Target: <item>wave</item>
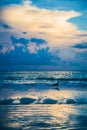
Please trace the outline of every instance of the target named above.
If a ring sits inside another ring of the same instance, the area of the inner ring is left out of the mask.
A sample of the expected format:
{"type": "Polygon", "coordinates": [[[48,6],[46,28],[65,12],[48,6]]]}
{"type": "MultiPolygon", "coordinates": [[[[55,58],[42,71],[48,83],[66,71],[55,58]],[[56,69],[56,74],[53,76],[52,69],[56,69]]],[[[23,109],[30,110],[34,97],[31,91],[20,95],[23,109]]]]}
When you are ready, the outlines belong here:
{"type": "Polygon", "coordinates": [[[4,99],[0,100],[0,105],[22,105],[37,104],[77,104],[78,105],[83,104],[87,104],[87,99],[85,98],[74,99],[74,98],[65,99],[65,98],[61,100],[57,99],[59,100],[55,99],[49,98],[40,98],[36,99],[32,98],[24,97],[23,98],[11,99],[12,98],[8,99],[4,99]]]}
{"type": "Polygon", "coordinates": [[[9,90],[12,90],[19,91],[17,90],[21,91],[25,91],[32,90],[32,89],[37,91],[52,90],[60,91],[63,90],[69,90],[74,91],[72,90],[79,91],[87,91],[87,82],[78,81],[74,82],[76,81],[63,81],[61,82],[60,80],[59,82],[55,82],[45,83],[36,83],[30,84],[32,83],[28,84],[17,84],[9,83],[11,84],[8,83],[4,84],[0,84],[0,90],[4,89],[5,88],[9,90]]]}
{"type": "Polygon", "coordinates": [[[35,79],[42,80],[53,80],[66,81],[87,81],[87,78],[61,78],[49,77],[38,77],[35,79]]]}
{"type": "Polygon", "coordinates": [[[52,77],[38,77],[35,79],[42,80],[56,80],[56,78],[52,77]]]}
{"type": "Polygon", "coordinates": [[[30,104],[34,102],[35,101],[37,100],[32,98],[25,98],[27,97],[19,99],[20,104],[30,104]]]}

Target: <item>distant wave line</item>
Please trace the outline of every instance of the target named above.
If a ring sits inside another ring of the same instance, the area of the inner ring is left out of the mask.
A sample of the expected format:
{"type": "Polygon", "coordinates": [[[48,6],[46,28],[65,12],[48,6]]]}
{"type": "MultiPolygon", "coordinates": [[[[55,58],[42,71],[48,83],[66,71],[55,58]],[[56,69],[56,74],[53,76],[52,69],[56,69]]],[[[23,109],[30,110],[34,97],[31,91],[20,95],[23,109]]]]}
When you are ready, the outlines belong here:
{"type": "Polygon", "coordinates": [[[66,81],[87,81],[87,78],[58,78],[50,77],[52,78],[48,77],[44,78],[46,77],[39,77],[35,79],[42,80],[53,80],[66,81]]]}

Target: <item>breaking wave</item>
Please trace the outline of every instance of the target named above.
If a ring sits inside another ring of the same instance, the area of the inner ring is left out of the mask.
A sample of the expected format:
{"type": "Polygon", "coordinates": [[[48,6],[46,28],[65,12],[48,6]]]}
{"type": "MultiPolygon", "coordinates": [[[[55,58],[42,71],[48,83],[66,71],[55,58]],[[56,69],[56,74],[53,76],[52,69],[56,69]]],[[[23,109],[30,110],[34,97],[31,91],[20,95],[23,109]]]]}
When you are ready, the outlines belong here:
{"type": "Polygon", "coordinates": [[[78,104],[76,105],[83,104],[87,104],[87,98],[78,98],[80,99],[76,98],[72,98],[66,99],[65,98],[61,100],[62,99],[58,100],[60,99],[56,100],[58,99],[46,98],[42,98],[40,97],[37,99],[26,97],[22,97],[24,98],[19,98],[15,99],[9,98],[0,100],[0,105],[21,105],[36,104],[78,104]]]}
{"type": "Polygon", "coordinates": [[[87,78],[61,78],[49,77],[38,77],[35,79],[42,80],[52,80],[65,81],[87,81],[87,78]]]}

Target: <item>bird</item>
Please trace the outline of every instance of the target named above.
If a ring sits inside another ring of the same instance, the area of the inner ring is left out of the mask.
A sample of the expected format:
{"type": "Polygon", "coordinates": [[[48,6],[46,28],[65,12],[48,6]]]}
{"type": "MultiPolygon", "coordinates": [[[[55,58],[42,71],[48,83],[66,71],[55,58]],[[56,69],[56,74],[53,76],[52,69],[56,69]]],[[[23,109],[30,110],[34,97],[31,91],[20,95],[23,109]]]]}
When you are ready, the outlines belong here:
{"type": "Polygon", "coordinates": [[[59,82],[57,83],[52,84],[52,86],[58,86],[59,84],[59,82]]]}
{"type": "Polygon", "coordinates": [[[61,89],[58,88],[59,84],[59,82],[57,83],[52,84],[53,87],[54,85],[54,89],[55,89],[59,91],[61,89]]]}

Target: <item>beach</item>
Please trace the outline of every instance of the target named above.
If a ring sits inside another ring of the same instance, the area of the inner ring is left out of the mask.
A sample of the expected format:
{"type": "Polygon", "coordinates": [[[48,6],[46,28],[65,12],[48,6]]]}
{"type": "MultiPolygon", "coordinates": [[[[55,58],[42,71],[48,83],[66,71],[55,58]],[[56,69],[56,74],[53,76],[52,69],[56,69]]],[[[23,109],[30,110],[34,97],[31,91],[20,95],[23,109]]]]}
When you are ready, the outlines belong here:
{"type": "Polygon", "coordinates": [[[0,72],[0,130],[59,130],[86,130],[87,128],[87,77],[87,72],[71,71],[39,71],[41,72],[33,71],[34,72],[28,71],[17,71],[13,72],[0,72]]]}

